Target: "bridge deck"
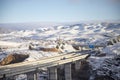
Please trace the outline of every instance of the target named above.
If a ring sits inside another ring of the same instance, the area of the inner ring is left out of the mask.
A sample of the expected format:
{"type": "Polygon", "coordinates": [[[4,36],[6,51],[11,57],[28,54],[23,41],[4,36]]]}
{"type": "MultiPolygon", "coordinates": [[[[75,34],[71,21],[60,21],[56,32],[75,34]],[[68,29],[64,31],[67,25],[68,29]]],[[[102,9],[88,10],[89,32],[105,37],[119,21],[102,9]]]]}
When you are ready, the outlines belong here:
{"type": "Polygon", "coordinates": [[[72,62],[78,60],[85,58],[89,55],[87,54],[83,55],[72,53],[68,53],[70,54],[64,54],[57,56],[46,58],[44,58],[38,61],[35,61],[31,62],[33,61],[27,62],[29,61],[20,63],[13,64],[2,66],[0,66],[0,78],[2,78],[5,73],[6,77],[15,75],[23,73],[26,73],[31,71],[35,71],[37,69],[47,68],[50,67],[64,64],[72,62]]]}

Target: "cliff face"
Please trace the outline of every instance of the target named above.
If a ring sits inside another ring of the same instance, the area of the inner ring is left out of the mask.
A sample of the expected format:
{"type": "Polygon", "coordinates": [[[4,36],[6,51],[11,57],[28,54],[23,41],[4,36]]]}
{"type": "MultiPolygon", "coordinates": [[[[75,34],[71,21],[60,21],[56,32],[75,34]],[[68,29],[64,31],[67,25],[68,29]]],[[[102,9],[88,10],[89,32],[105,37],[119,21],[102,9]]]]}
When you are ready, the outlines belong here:
{"type": "Polygon", "coordinates": [[[116,55],[116,56],[109,58],[108,58],[102,61],[104,62],[100,63],[97,63],[101,65],[97,68],[95,70],[93,66],[94,65],[88,64],[90,63],[85,60],[81,61],[81,63],[80,70],[77,71],[73,74],[75,79],[73,80],[120,80],[120,55],[116,55]]]}
{"type": "MultiPolygon", "coordinates": [[[[97,78],[101,77],[99,78],[101,78],[105,76],[106,76],[107,79],[104,80],[119,80],[120,80],[120,55],[118,55],[113,58],[106,59],[103,63],[104,64],[101,64],[100,68],[98,68],[96,73],[97,73],[96,76],[97,74],[97,78]]],[[[96,80],[100,80],[100,79],[96,79],[96,80]]],[[[103,80],[105,79],[102,79],[103,80]]]]}
{"type": "Polygon", "coordinates": [[[92,68],[91,72],[92,74],[91,75],[92,79],[89,80],[120,80],[120,55],[116,55],[116,56],[105,59],[100,63],[100,60],[98,64],[99,64],[101,65],[97,67],[99,68],[94,69],[93,65],[94,67],[94,64],[91,64],[92,68]]]}
{"type": "Polygon", "coordinates": [[[25,60],[25,59],[29,57],[29,55],[17,54],[11,54],[9,55],[3,59],[0,63],[0,65],[5,65],[15,63],[21,62],[25,60]]]}

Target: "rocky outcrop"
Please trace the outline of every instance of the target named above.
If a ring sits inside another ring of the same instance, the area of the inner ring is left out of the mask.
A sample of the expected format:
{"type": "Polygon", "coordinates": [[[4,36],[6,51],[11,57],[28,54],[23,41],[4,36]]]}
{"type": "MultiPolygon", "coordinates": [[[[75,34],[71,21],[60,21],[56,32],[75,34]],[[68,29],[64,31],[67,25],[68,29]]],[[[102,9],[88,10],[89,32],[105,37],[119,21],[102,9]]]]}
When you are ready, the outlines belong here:
{"type": "Polygon", "coordinates": [[[23,61],[27,58],[29,57],[29,55],[19,54],[11,54],[9,55],[3,59],[0,63],[0,65],[6,65],[14,63],[22,62],[23,61]]]}
{"type": "Polygon", "coordinates": [[[98,57],[102,57],[106,56],[106,53],[101,53],[99,54],[94,55],[98,57]]]}
{"type": "Polygon", "coordinates": [[[110,58],[106,59],[96,71],[96,75],[94,80],[120,80],[120,55],[116,55],[114,58],[110,58]]]}
{"type": "Polygon", "coordinates": [[[96,76],[94,80],[114,80],[112,77],[108,76],[96,76]]]}
{"type": "Polygon", "coordinates": [[[71,46],[76,50],[80,50],[79,47],[80,46],[74,45],[71,46]]]}
{"type": "Polygon", "coordinates": [[[47,52],[61,52],[59,49],[55,48],[46,48],[42,47],[34,48],[33,46],[29,45],[29,50],[35,50],[47,52]]]}
{"type": "Polygon", "coordinates": [[[56,48],[41,48],[39,49],[45,52],[60,52],[60,50],[56,48]]]}

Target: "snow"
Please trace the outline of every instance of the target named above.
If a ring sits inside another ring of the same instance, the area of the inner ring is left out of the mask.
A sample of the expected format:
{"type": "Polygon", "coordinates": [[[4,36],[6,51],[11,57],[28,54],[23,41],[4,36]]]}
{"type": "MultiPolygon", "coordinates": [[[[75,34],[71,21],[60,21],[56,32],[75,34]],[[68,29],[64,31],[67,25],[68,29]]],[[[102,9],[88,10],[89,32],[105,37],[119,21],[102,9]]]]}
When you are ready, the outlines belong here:
{"type": "MultiPolygon", "coordinates": [[[[67,42],[71,40],[73,43],[77,43],[77,42],[81,44],[99,44],[104,43],[109,39],[112,37],[116,37],[114,36],[119,35],[118,33],[114,31],[116,28],[110,26],[111,29],[112,27],[112,30],[108,28],[106,27],[108,26],[104,26],[100,23],[98,23],[93,24],[80,24],[68,25],[64,25],[49,27],[40,27],[29,30],[24,30],[26,29],[16,31],[16,30],[9,33],[0,34],[0,46],[8,46],[19,47],[23,48],[22,52],[26,51],[30,53],[35,53],[27,49],[30,42],[33,42],[35,45],[36,41],[38,45],[42,47],[51,47],[49,46],[55,47],[57,43],[56,42],[56,41],[59,37],[67,42]],[[107,35],[107,37],[105,36],[103,35],[107,35]]],[[[120,50],[119,46],[120,44],[116,44],[118,45],[114,45],[113,47],[109,46],[104,49],[103,52],[110,53],[112,53],[119,54],[120,50]]],[[[70,45],[65,45],[65,47],[67,47],[65,51],[74,51],[70,45]]],[[[18,51],[19,54],[20,48],[16,49],[18,50],[13,49],[12,52],[14,51],[18,51]]],[[[43,52],[39,53],[38,51],[34,52],[39,55],[39,54],[43,54],[43,52]]],[[[48,55],[50,53],[43,55],[44,56],[48,55]]],[[[32,54],[30,57],[33,56],[32,54]]],[[[118,29],[119,31],[120,29],[120,28],[118,29]]],[[[6,52],[8,51],[9,52],[7,49],[6,52]]],[[[23,26],[22,28],[24,28],[23,26]]],[[[41,55],[40,57],[42,57],[41,55]]],[[[28,60],[30,60],[29,58],[28,60]]]]}
{"type": "MultiPolygon", "coordinates": [[[[39,27],[32,29],[30,29],[16,30],[9,33],[4,33],[0,34],[0,47],[7,47],[6,49],[0,50],[0,60],[1,60],[6,56],[9,54],[14,53],[24,54],[28,54],[31,56],[24,61],[32,61],[39,60],[44,57],[48,57],[58,55],[60,54],[57,52],[47,52],[31,50],[28,49],[29,44],[32,43],[35,45],[37,45],[40,47],[48,47],[46,48],[56,47],[57,43],[57,41],[59,38],[63,40],[63,41],[67,43],[64,46],[64,50],[61,52],[68,52],[75,51],[71,45],[72,44],[105,44],[108,40],[117,36],[120,35],[120,26],[116,25],[118,24],[110,23],[111,24],[105,23],[107,24],[106,26],[101,23],[89,24],[84,24],[86,23],[82,24],[66,25],[55,26],[49,27],[51,26],[45,27],[39,27]],[[116,26],[117,28],[117,29],[113,27],[116,26]],[[9,45],[9,49],[8,47],[9,45]]],[[[100,49],[101,53],[106,53],[106,55],[107,56],[101,57],[94,56],[94,55],[89,58],[89,61],[92,66],[93,70],[96,70],[101,67],[101,63],[102,65],[106,59],[112,58],[116,55],[120,55],[120,42],[117,43],[113,45],[110,45],[102,49],[100,49]]],[[[115,74],[118,76],[119,76],[119,74],[115,74]]],[[[23,26],[22,28],[24,28],[23,26]]]]}
{"type": "Polygon", "coordinates": [[[104,49],[103,48],[103,52],[110,53],[108,54],[113,54],[120,55],[120,41],[119,43],[112,45],[114,46],[109,46],[104,49]]]}
{"type": "Polygon", "coordinates": [[[14,42],[4,41],[0,41],[0,46],[4,46],[11,47],[17,47],[21,45],[22,44],[14,42]]]}

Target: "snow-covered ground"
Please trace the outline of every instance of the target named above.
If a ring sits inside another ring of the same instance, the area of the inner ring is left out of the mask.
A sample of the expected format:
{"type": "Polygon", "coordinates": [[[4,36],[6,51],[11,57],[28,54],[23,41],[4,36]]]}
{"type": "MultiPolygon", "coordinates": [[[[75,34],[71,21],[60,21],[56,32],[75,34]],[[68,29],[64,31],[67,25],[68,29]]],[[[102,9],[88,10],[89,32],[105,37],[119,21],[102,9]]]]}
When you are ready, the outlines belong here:
{"type": "MultiPolygon", "coordinates": [[[[105,44],[108,40],[117,36],[120,35],[120,23],[94,23],[90,24],[82,23],[81,24],[65,25],[54,26],[50,27],[51,26],[43,27],[39,27],[31,29],[23,29],[24,27],[21,28],[24,30],[17,30],[17,28],[14,28],[16,29],[11,31],[13,32],[5,33],[0,34],[0,46],[4,46],[6,45],[8,46],[1,50],[0,51],[0,60],[1,60],[9,54],[13,53],[24,54],[28,54],[31,56],[25,60],[28,61],[33,61],[38,60],[43,57],[47,57],[56,55],[60,55],[59,54],[58,52],[50,52],[36,51],[34,50],[32,51],[28,49],[29,44],[32,43],[40,46],[41,47],[54,47],[57,45],[57,41],[59,38],[63,40],[66,44],[68,44],[65,49],[66,52],[70,51],[74,51],[74,49],[71,49],[70,43],[71,44],[105,44]]],[[[89,58],[89,61],[92,66],[93,69],[96,70],[99,68],[100,68],[101,64],[103,64],[104,60],[114,57],[116,55],[120,55],[120,42],[117,43],[113,45],[109,46],[108,46],[103,49],[99,50],[103,53],[106,53],[106,56],[102,57],[92,56],[89,58]]],[[[5,27],[0,27],[0,28],[4,28],[5,27]]],[[[1,29],[4,30],[6,29],[1,29]]]]}

